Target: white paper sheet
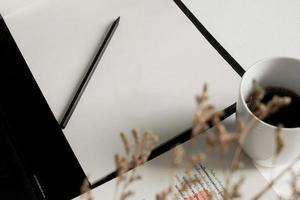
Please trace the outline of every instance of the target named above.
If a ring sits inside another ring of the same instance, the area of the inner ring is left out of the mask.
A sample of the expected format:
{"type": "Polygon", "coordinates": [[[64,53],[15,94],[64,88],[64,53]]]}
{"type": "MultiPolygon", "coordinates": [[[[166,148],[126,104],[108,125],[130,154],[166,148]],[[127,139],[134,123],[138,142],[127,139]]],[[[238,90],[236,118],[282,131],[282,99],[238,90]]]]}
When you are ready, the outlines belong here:
{"type": "Polygon", "coordinates": [[[76,86],[81,79],[97,47],[107,28],[116,17],[121,16],[120,24],[68,125],[64,132],[84,170],[89,175],[92,182],[106,175],[114,170],[114,154],[121,151],[122,147],[119,137],[119,131],[129,132],[133,128],[137,128],[142,131],[149,129],[159,134],[163,142],[191,127],[195,106],[194,96],[201,91],[204,82],[209,82],[211,95],[218,108],[224,108],[235,102],[240,78],[203,37],[172,1],[166,0],[88,0],[83,2],[79,0],[52,0],[33,9],[27,9],[8,18],[7,22],[15,38],[56,117],[60,119],[76,86]]]}

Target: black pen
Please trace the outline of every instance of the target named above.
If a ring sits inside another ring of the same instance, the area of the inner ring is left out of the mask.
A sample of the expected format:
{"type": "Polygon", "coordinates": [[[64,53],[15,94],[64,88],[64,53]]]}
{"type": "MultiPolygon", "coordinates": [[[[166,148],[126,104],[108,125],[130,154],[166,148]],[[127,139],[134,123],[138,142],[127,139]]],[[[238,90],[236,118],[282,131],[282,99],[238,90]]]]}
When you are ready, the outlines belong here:
{"type": "Polygon", "coordinates": [[[118,26],[120,20],[119,16],[113,23],[109,29],[105,38],[99,49],[92,62],[91,65],[83,79],[78,89],[69,106],[60,124],[61,128],[64,129],[67,125],[82,95],[97,66],[103,55],[114,33],[118,26]]]}

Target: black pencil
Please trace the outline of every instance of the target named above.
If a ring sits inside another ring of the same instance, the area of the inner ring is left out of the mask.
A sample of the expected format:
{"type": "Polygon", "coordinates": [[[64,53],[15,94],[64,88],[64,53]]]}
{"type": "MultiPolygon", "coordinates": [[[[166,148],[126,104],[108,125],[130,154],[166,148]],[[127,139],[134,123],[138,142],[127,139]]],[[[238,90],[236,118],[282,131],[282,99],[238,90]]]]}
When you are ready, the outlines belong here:
{"type": "Polygon", "coordinates": [[[84,91],[88,84],[88,83],[92,76],[95,70],[105,51],[114,33],[118,26],[120,20],[119,16],[113,23],[109,29],[105,38],[93,60],[79,87],[72,100],[65,114],[62,119],[60,125],[63,130],[67,125],[79,101],[84,91]]]}

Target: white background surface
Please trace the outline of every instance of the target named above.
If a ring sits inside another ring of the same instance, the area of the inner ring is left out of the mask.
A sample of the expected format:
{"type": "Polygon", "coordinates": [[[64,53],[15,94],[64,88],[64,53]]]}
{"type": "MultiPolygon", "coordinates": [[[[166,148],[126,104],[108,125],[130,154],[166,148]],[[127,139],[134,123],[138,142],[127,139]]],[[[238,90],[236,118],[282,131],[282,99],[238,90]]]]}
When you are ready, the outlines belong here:
{"type": "MultiPolygon", "coordinates": [[[[59,120],[85,70],[97,46],[107,27],[117,16],[121,16],[120,25],[72,118],[65,133],[75,153],[86,173],[91,175],[91,181],[109,173],[113,167],[113,155],[122,148],[118,138],[119,131],[128,131],[134,127],[141,129],[150,129],[160,134],[163,141],[179,133],[190,126],[194,110],[194,95],[199,92],[203,83],[208,81],[214,102],[222,109],[236,100],[239,77],[205,40],[174,3],[170,0],[85,0],[52,0],[39,2],[9,15],[5,19],[57,119],[59,120]]],[[[231,0],[226,2],[215,0],[185,0],[185,2],[215,37],[245,69],[255,62],[265,57],[280,56],[300,57],[299,40],[299,1],[269,1],[241,1],[231,0]]],[[[269,170],[262,171],[266,177],[269,170]]]]}
{"type": "Polygon", "coordinates": [[[218,0],[182,0],[186,5],[212,34],[246,70],[255,62],[267,57],[284,56],[300,58],[300,39],[299,35],[300,17],[299,11],[300,7],[300,1],[296,0],[291,0],[287,1],[283,0],[245,0],[241,1],[237,0],[222,1],[218,0]]]}

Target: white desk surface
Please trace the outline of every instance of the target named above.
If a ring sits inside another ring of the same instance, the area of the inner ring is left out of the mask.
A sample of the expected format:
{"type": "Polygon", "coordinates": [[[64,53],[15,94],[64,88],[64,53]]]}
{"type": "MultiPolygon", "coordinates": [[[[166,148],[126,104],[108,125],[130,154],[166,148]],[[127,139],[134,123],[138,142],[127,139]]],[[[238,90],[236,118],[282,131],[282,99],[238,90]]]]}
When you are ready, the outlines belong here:
{"type": "MultiPolygon", "coordinates": [[[[25,8],[9,14],[5,19],[20,49],[28,63],[48,102],[57,119],[60,119],[97,46],[107,27],[117,16],[121,16],[120,25],[74,114],[65,132],[67,138],[86,173],[91,175],[91,182],[112,171],[114,154],[121,151],[121,144],[118,135],[120,131],[128,131],[134,127],[144,130],[149,129],[160,134],[163,142],[191,126],[194,109],[194,95],[199,92],[204,81],[209,83],[212,98],[219,108],[224,108],[235,101],[240,78],[206,41],[193,25],[171,0],[87,0],[83,2],[79,0],[53,0],[49,1],[38,1],[25,8]]],[[[232,0],[224,2],[213,0],[209,1],[199,0],[184,0],[184,2],[214,36],[245,69],[258,60],[273,56],[286,56],[300,58],[299,43],[300,4],[297,0],[289,1],[238,1],[232,0]]],[[[260,170],[267,178],[268,170],[260,170]]]]}

